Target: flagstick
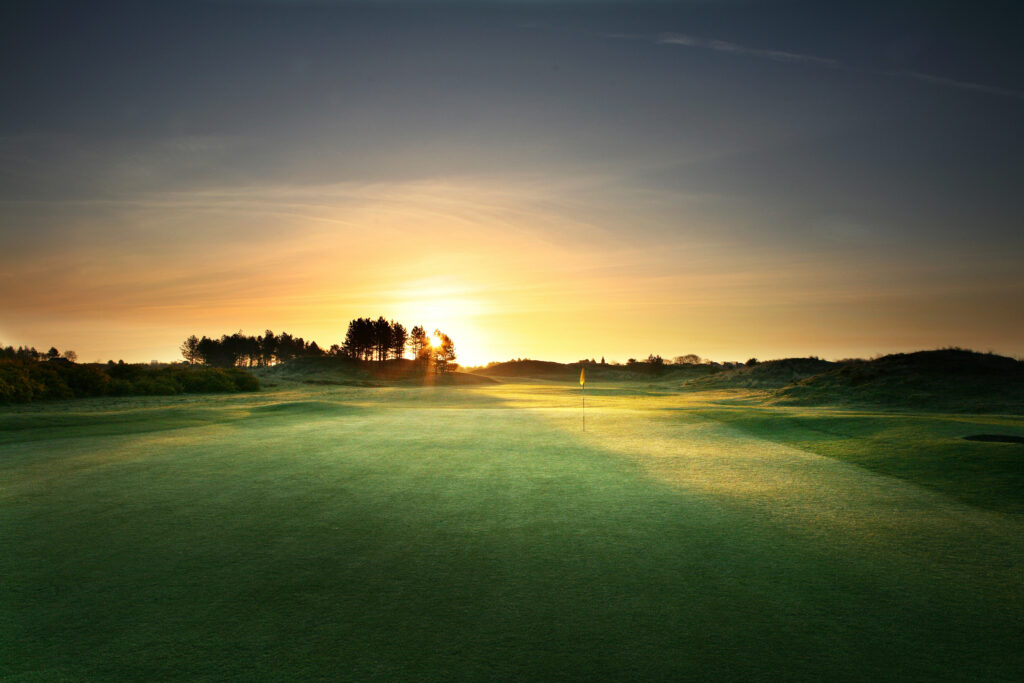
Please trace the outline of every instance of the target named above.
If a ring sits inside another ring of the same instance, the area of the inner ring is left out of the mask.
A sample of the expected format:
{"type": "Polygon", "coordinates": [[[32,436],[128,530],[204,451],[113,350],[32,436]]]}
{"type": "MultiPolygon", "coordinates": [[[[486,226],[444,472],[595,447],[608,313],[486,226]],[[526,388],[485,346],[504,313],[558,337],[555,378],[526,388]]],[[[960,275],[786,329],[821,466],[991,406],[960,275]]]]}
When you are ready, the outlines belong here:
{"type": "Polygon", "coordinates": [[[582,424],[583,428],[582,431],[585,432],[585,383],[581,387],[582,409],[582,424]]]}

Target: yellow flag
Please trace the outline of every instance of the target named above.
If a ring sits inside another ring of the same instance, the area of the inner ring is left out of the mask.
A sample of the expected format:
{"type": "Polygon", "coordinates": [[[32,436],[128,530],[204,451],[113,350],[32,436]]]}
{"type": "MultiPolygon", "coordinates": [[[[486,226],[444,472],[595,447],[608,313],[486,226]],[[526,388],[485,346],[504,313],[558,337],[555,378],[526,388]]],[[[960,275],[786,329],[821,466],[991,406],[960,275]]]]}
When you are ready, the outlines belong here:
{"type": "Polygon", "coordinates": [[[585,369],[581,367],[581,372],[579,382],[581,386],[585,386],[585,369]]]}

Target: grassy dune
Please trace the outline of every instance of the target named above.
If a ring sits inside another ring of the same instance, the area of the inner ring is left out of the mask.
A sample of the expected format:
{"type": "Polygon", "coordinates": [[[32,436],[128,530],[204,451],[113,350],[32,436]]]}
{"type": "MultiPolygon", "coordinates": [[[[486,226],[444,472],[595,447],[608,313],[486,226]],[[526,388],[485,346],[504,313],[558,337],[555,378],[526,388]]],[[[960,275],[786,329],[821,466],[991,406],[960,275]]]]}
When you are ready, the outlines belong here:
{"type": "Polygon", "coordinates": [[[550,382],[451,387],[304,386],[285,382],[260,395],[95,400],[0,410],[0,674],[11,680],[146,679],[655,679],[1020,680],[1024,675],[1020,638],[1024,530],[1018,487],[988,488],[975,498],[904,465],[885,471],[890,453],[901,463],[941,442],[947,458],[966,453],[984,483],[1002,477],[1016,444],[962,444],[954,438],[984,429],[1024,435],[1024,418],[866,414],[756,406],[743,393],[671,393],[625,385],[588,388],[588,432],[579,432],[578,387],[550,382]]]}

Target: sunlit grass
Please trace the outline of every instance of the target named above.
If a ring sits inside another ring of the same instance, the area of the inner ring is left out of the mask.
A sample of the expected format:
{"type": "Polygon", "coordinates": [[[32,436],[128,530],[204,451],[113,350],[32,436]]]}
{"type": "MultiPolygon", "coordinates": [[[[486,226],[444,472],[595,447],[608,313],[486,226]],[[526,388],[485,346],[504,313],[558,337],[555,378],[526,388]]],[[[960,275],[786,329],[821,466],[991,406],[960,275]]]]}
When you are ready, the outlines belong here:
{"type": "MultiPolygon", "coordinates": [[[[838,450],[834,458],[798,442],[816,433],[816,418],[843,425],[841,416],[806,410],[762,413],[737,393],[677,395],[644,386],[588,387],[588,421],[585,435],[579,429],[579,390],[571,385],[512,383],[477,387],[358,388],[282,385],[260,395],[69,403],[0,412],[0,559],[3,580],[0,675],[55,679],[870,678],[1013,680],[1024,672],[1018,649],[1019,567],[1024,556],[1020,517],[971,506],[908,478],[893,478],[851,464],[838,450]],[[790,416],[784,435],[767,416],[790,416]]],[[[881,434],[939,434],[953,429],[944,418],[857,418],[823,441],[852,454],[881,434]]]]}

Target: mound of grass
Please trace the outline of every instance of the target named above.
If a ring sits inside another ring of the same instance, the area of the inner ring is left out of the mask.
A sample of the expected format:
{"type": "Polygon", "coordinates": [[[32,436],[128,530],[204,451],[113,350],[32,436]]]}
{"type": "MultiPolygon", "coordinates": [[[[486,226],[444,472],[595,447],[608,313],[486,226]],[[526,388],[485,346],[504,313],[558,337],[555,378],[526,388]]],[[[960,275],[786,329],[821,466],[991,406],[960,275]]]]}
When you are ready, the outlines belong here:
{"type": "Polygon", "coordinates": [[[746,388],[758,389],[781,388],[793,382],[833,369],[836,363],[815,358],[787,358],[762,362],[754,365],[732,368],[700,378],[689,380],[685,388],[702,389],[746,388]]]}
{"type": "Polygon", "coordinates": [[[576,381],[579,377],[581,368],[585,368],[588,379],[594,381],[621,382],[687,380],[698,377],[702,377],[721,371],[717,366],[707,364],[665,365],[638,363],[630,365],[621,365],[569,363],[568,364],[546,361],[524,359],[490,364],[485,367],[472,370],[474,374],[500,378],[539,379],[551,381],[576,381]]]}
{"type": "Polygon", "coordinates": [[[796,405],[877,405],[957,412],[995,412],[1020,413],[1024,407],[1024,363],[1007,357],[956,349],[947,349],[885,356],[874,360],[848,362],[825,372],[796,382],[777,391],[775,396],[778,403],[796,405]]]}
{"type": "Polygon", "coordinates": [[[355,383],[364,383],[372,381],[373,377],[360,361],[336,356],[320,356],[316,357],[300,357],[272,366],[254,369],[254,371],[260,378],[279,379],[302,382],[311,381],[327,382],[328,381],[340,384],[355,383]]]}
{"type": "Polygon", "coordinates": [[[526,359],[506,362],[492,363],[485,367],[474,370],[475,374],[497,377],[534,378],[566,380],[570,380],[579,376],[580,366],[547,361],[533,360],[526,359]]]}

